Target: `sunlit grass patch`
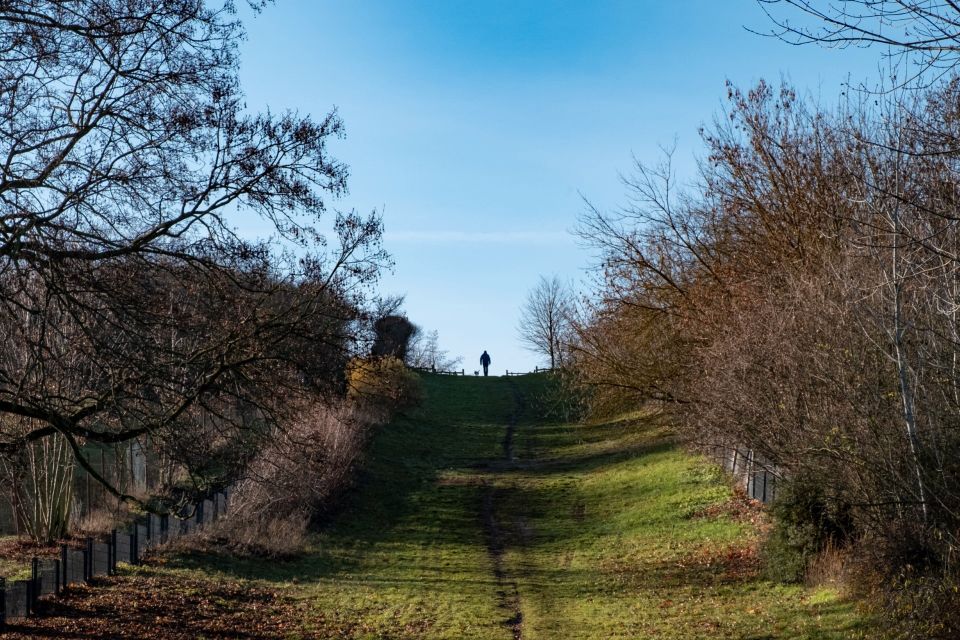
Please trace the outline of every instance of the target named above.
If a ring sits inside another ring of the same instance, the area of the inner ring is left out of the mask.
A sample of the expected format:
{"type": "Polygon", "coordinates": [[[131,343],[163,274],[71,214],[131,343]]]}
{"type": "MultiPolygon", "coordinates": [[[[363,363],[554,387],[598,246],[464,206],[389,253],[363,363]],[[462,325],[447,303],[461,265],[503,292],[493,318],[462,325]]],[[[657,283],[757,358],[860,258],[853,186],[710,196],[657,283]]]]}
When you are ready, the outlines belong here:
{"type": "Polygon", "coordinates": [[[590,426],[532,427],[523,435],[532,441],[526,448],[536,455],[558,455],[572,464],[548,463],[545,468],[525,467],[512,478],[529,518],[527,526],[536,542],[517,551],[512,558],[520,568],[526,638],[703,638],[837,638],[878,637],[854,605],[827,589],[810,596],[805,588],[776,585],[760,579],[758,552],[759,534],[756,526],[725,509],[711,509],[731,499],[732,493],[715,466],[685,453],[673,443],[669,430],[652,417],[590,426]]]}

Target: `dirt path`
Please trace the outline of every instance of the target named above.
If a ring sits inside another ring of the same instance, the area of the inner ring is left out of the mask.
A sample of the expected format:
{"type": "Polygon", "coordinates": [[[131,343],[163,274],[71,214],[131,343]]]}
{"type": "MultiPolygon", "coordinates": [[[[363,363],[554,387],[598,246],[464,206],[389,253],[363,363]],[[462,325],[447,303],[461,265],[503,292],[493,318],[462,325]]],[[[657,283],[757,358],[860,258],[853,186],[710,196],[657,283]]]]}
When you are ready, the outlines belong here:
{"type": "Polygon", "coordinates": [[[517,580],[505,569],[504,554],[510,541],[500,522],[508,521],[507,514],[503,514],[506,494],[512,489],[503,476],[510,469],[514,459],[514,440],[518,418],[524,407],[524,398],[516,386],[512,385],[515,401],[515,408],[509,417],[502,442],[502,458],[495,464],[488,465],[487,471],[495,477],[483,480],[483,487],[480,514],[485,536],[485,542],[497,583],[498,609],[504,612],[505,618],[502,624],[510,628],[515,640],[521,640],[523,636],[523,617],[517,580]]]}

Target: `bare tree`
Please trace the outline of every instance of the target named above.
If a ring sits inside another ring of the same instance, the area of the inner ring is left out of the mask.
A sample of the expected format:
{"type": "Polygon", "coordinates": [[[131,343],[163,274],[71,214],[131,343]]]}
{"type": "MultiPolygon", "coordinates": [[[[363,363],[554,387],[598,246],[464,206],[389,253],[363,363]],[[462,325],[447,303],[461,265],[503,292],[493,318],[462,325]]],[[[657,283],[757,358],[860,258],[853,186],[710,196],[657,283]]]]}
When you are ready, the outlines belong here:
{"type": "Polygon", "coordinates": [[[411,339],[407,355],[407,364],[412,367],[444,371],[451,370],[459,366],[462,362],[462,357],[450,357],[448,351],[441,348],[439,344],[439,334],[437,330],[426,332],[418,326],[411,339]]]}
{"type": "Polygon", "coordinates": [[[810,0],[757,0],[759,4],[774,25],[771,34],[793,44],[815,43],[833,47],[882,45],[895,55],[907,53],[917,54],[922,62],[920,72],[930,68],[942,71],[955,68],[960,54],[960,4],[952,1],[924,0],[853,0],[841,2],[810,0]]]}
{"type": "Polygon", "coordinates": [[[282,422],[286,394],[340,393],[362,288],[374,278],[385,257],[379,247],[379,217],[336,213],[332,242],[319,230],[327,199],[345,192],[347,169],[327,152],[327,141],[342,135],[343,125],[334,111],[317,121],[295,113],[247,114],[238,80],[237,44],[243,33],[229,2],[217,9],[200,0],[15,0],[0,4],[0,328],[0,453],[15,456],[33,443],[57,435],[63,438],[78,464],[118,496],[132,500],[90,466],[81,450],[85,443],[117,443],[147,437],[201,486],[235,470],[264,424],[282,422]],[[255,218],[272,228],[273,242],[241,239],[234,227],[255,218]]]}
{"type": "MultiPolygon", "coordinates": [[[[957,325],[960,242],[958,174],[960,78],[917,92],[887,92],[832,115],[818,111],[785,87],[777,91],[763,82],[746,93],[730,88],[731,109],[703,134],[710,155],[701,164],[701,183],[670,200],[670,167],[638,168],[635,179],[627,180],[629,205],[611,213],[588,209],[580,233],[600,253],[595,276],[600,286],[576,327],[573,368],[588,388],[593,408],[600,389],[617,411],[652,399],[669,412],[690,442],[708,449],[736,444],[757,452],[789,480],[817,487],[814,499],[841,527],[820,532],[869,542],[853,550],[891,580],[890,602],[934,586],[945,594],[959,581],[953,559],[960,502],[956,416],[960,408],[957,325]]],[[[951,599],[932,598],[909,617],[925,631],[916,637],[956,637],[960,624],[951,599]]]]}
{"type": "Polygon", "coordinates": [[[521,311],[521,317],[518,327],[519,336],[528,349],[548,357],[551,368],[564,365],[565,345],[569,340],[573,307],[573,295],[569,287],[562,283],[557,275],[548,278],[541,276],[537,286],[529,292],[521,311]]]}
{"type": "Polygon", "coordinates": [[[374,323],[378,320],[393,315],[402,315],[402,307],[405,301],[405,294],[395,294],[393,295],[383,296],[379,297],[372,301],[370,314],[371,318],[374,323]]]}

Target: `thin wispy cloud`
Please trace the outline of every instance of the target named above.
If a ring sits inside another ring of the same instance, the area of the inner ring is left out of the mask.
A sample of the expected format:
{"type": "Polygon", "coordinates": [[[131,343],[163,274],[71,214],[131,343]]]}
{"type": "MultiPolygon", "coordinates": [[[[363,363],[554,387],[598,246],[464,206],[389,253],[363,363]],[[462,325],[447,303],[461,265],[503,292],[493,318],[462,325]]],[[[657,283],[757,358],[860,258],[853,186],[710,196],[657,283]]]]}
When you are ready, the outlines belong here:
{"type": "Polygon", "coordinates": [[[568,244],[572,239],[569,233],[558,231],[499,231],[487,232],[443,230],[403,230],[393,231],[387,230],[385,234],[387,242],[418,244],[465,244],[469,243],[484,244],[506,244],[545,245],[568,244]]]}

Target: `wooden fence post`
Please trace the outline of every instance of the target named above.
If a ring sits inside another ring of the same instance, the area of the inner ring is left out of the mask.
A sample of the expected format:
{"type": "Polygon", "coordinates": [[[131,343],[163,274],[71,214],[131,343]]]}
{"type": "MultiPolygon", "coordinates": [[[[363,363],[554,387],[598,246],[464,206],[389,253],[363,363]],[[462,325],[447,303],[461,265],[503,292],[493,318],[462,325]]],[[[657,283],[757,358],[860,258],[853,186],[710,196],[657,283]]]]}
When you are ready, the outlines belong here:
{"type": "Polygon", "coordinates": [[[110,536],[109,546],[108,571],[110,575],[116,575],[117,557],[117,529],[112,529],[110,536]]]}
{"type": "Polygon", "coordinates": [[[92,580],[94,572],[93,567],[93,537],[87,537],[85,541],[84,554],[85,577],[84,578],[85,582],[92,580]]]}
{"type": "Polygon", "coordinates": [[[28,616],[36,612],[36,605],[39,595],[39,558],[33,557],[31,561],[31,577],[28,583],[26,612],[28,616]]]}
{"type": "Polygon", "coordinates": [[[62,581],[62,587],[66,588],[68,584],[68,548],[66,544],[61,544],[61,559],[62,581]]]}

